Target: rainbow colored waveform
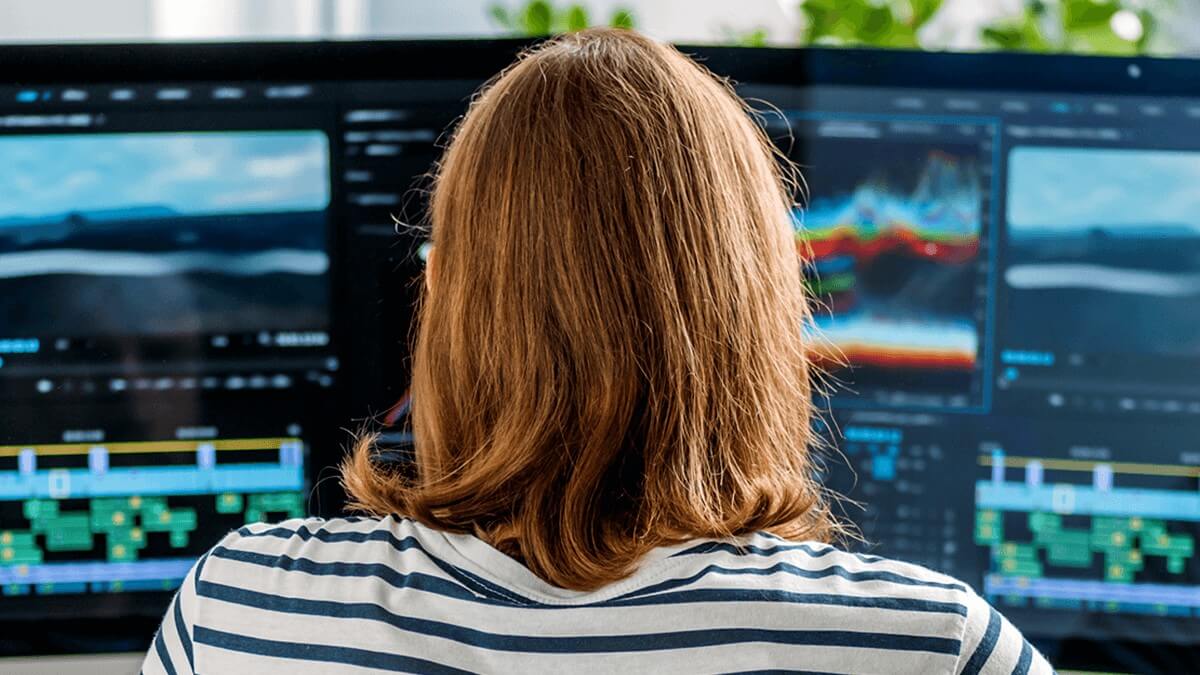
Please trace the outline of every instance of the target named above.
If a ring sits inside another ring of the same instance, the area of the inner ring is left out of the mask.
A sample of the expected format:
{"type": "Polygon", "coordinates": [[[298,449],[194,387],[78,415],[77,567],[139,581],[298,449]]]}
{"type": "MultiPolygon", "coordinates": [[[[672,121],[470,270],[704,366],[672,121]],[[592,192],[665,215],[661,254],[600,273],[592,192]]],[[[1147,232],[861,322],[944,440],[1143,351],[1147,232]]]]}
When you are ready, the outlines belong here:
{"type": "MultiPolygon", "coordinates": [[[[797,251],[811,264],[809,284],[830,314],[817,320],[820,337],[815,356],[831,365],[845,363],[893,369],[971,370],[975,365],[978,351],[978,329],[968,317],[944,316],[914,306],[910,299],[859,289],[860,272],[889,253],[921,262],[911,266],[909,274],[922,275],[921,263],[943,266],[965,265],[977,259],[980,244],[982,196],[978,172],[973,163],[939,151],[930,151],[912,190],[900,189],[881,176],[862,181],[851,193],[814,199],[807,211],[794,213],[797,251]]],[[[902,289],[905,279],[897,279],[894,289],[902,289]]]]}
{"type": "Polygon", "coordinates": [[[865,264],[884,253],[895,252],[951,264],[967,263],[978,254],[982,195],[978,173],[973,164],[939,151],[931,151],[911,194],[894,188],[883,178],[869,179],[859,184],[850,194],[814,199],[807,211],[795,213],[796,239],[800,251],[815,262],[833,256],[848,255],[865,264]]]}
{"type": "Polygon", "coordinates": [[[947,371],[971,371],[975,366],[978,350],[978,336],[976,326],[970,321],[941,320],[937,319],[911,320],[896,319],[869,313],[858,313],[841,316],[817,317],[812,356],[825,367],[847,364],[890,369],[913,369],[947,371]]]}
{"type": "Polygon", "coordinates": [[[892,223],[885,229],[879,229],[871,225],[850,225],[838,224],[830,227],[817,229],[806,227],[796,232],[797,250],[808,258],[817,262],[835,256],[849,256],[859,261],[870,262],[882,254],[896,252],[915,257],[934,260],[951,264],[962,264],[972,260],[978,255],[979,243],[978,234],[954,234],[920,229],[904,223],[892,223]]]}

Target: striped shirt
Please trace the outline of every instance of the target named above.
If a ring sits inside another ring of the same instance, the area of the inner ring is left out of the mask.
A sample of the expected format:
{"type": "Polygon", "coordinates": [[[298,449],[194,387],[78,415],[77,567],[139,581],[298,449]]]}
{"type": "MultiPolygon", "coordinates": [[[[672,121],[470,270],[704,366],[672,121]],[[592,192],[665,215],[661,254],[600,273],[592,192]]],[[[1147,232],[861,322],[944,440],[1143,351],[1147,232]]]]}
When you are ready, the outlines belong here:
{"type": "Polygon", "coordinates": [[[1018,631],[964,583],[920,567],[878,557],[847,553],[824,544],[790,542],[765,534],[724,541],[705,540],[651,551],[632,576],[595,591],[581,592],[550,586],[517,562],[473,536],[443,533],[406,519],[291,520],[275,525],[255,524],[230,534],[196,563],[171,605],[144,661],[143,673],[305,673],[422,672],[616,673],[791,672],[864,673],[1045,673],[1051,668],[1018,631]]]}

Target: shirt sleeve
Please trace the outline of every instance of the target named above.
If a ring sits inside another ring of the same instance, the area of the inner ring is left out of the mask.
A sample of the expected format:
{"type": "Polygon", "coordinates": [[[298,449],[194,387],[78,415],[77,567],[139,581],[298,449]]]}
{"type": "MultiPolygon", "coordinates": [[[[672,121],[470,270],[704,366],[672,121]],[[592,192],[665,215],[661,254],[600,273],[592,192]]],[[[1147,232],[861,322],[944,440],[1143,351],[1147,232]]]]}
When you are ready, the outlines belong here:
{"type": "Polygon", "coordinates": [[[967,614],[956,673],[963,675],[1041,675],[1055,673],[1046,659],[1026,640],[1019,630],[985,600],[972,591],[968,591],[967,614]]]}
{"type": "Polygon", "coordinates": [[[161,625],[157,632],[144,660],[141,671],[143,675],[193,675],[195,670],[192,635],[197,604],[197,583],[207,557],[205,553],[190,570],[168,608],[161,625]]]}

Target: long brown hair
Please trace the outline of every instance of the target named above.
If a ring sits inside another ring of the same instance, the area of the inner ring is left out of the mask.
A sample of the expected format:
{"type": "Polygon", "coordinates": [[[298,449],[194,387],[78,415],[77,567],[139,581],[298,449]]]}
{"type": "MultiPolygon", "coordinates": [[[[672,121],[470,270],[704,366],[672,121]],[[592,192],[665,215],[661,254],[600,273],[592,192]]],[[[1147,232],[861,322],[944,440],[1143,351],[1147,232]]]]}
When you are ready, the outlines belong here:
{"type": "Polygon", "coordinates": [[[373,438],[363,437],[343,467],[343,481],[355,508],[371,513],[406,515],[437,529],[477,534],[552,584],[573,589],[592,589],[626,576],[648,549],[693,538],[725,537],[763,530],[794,539],[828,540],[838,529],[814,475],[810,370],[805,327],[810,312],[790,220],[793,189],[768,140],[728,85],[673,48],[630,31],[589,30],[554,39],[524,55],[475,99],[437,167],[430,217],[435,253],[421,306],[413,362],[412,411],[416,459],[408,469],[383,468],[372,461],[373,438]]]}

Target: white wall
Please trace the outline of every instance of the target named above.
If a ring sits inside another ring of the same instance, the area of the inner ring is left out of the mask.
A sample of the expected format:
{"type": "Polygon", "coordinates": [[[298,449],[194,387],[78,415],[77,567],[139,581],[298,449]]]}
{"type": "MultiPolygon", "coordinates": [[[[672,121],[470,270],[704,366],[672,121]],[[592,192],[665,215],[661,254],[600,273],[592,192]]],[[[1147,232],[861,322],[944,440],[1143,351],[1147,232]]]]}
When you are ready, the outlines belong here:
{"type": "MultiPolygon", "coordinates": [[[[190,40],[387,37],[480,37],[501,33],[487,13],[494,0],[0,0],[0,42],[190,40]]],[[[799,0],[578,0],[589,6],[595,21],[606,20],[617,7],[631,8],[640,28],[663,39],[694,43],[723,41],[762,28],[772,43],[793,44],[800,30],[799,0]]],[[[927,42],[962,49],[979,48],[979,27],[1022,8],[1024,0],[948,0],[922,33],[927,42]]],[[[1173,0],[1178,13],[1163,25],[1164,37],[1185,52],[1200,55],[1200,0],[1173,0]]],[[[499,0],[514,8],[524,0],[499,0]]]]}
{"type": "Polygon", "coordinates": [[[317,0],[150,0],[150,31],[148,37],[167,40],[218,39],[233,37],[240,39],[293,38],[315,38],[325,36],[327,16],[322,12],[328,8],[329,3],[317,0]]]}
{"type": "Polygon", "coordinates": [[[0,0],[0,42],[41,42],[75,40],[144,40],[151,32],[149,0],[98,0],[87,2],[76,0],[0,0]]]}
{"type": "MultiPolygon", "coordinates": [[[[502,32],[489,18],[490,0],[0,0],[0,41],[251,39],[375,36],[487,36],[502,32]]],[[[741,0],[733,4],[727,0],[593,0],[587,3],[596,20],[607,19],[617,7],[631,7],[641,28],[664,39],[691,42],[717,41],[731,31],[744,32],[758,28],[767,29],[772,39],[779,42],[794,41],[798,29],[792,0],[741,0]]],[[[509,6],[518,6],[520,0],[507,0],[509,6]]]]}
{"type": "MultiPolygon", "coordinates": [[[[501,29],[488,16],[493,0],[209,0],[188,3],[177,0],[151,0],[153,11],[152,31],[155,37],[171,39],[208,39],[231,35],[243,38],[296,36],[301,37],[329,36],[334,37],[373,36],[404,37],[475,37],[501,34],[501,29]]],[[[793,42],[799,32],[794,0],[742,0],[735,5],[727,0],[591,0],[586,3],[595,22],[606,21],[617,8],[631,8],[640,28],[660,38],[683,42],[713,42],[732,32],[745,32],[758,28],[766,29],[774,42],[793,42]]],[[[500,0],[511,8],[522,4],[520,0],[500,0]]]]}
{"type": "Polygon", "coordinates": [[[1200,0],[1177,0],[1179,15],[1165,27],[1165,31],[1170,34],[1173,42],[1178,45],[1182,53],[1200,56],[1200,0]]]}
{"type": "Polygon", "coordinates": [[[418,0],[353,0],[350,4],[358,6],[361,22],[357,27],[357,34],[366,35],[404,37],[426,36],[451,37],[484,36],[497,34],[501,30],[490,21],[487,10],[490,3],[479,0],[440,0],[433,2],[418,0]]]}

